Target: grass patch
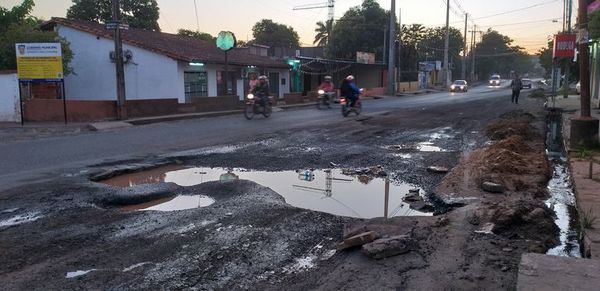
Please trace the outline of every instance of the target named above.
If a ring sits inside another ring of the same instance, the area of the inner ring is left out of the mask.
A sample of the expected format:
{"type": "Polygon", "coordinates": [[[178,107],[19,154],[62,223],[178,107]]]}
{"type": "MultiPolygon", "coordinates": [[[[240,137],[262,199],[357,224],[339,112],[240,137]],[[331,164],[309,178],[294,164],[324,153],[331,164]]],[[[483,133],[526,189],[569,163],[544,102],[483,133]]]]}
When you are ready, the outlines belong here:
{"type": "Polygon", "coordinates": [[[596,216],[593,212],[591,208],[587,210],[589,211],[583,211],[580,213],[580,217],[581,229],[583,230],[590,229],[594,229],[594,225],[596,221],[597,217],[596,216]]]}

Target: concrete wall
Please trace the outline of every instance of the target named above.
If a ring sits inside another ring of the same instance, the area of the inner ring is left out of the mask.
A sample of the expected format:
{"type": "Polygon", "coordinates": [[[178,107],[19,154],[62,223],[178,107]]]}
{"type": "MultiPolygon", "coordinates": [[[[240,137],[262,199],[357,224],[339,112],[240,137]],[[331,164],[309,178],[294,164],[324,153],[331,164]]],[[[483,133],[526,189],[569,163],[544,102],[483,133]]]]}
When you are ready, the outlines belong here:
{"type": "Polygon", "coordinates": [[[4,73],[0,72],[0,122],[20,122],[21,118],[19,99],[19,86],[18,81],[17,74],[12,72],[4,73]]]}
{"type": "MultiPolygon", "coordinates": [[[[65,81],[67,100],[116,100],[115,64],[109,59],[109,53],[114,50],[114,42],[82,31],[59,25],[57,29],[60,36],[66,38],[69,42],[74,55],[71,65],[76,73],[66,77],[65,81]]],[[[176,98],[181,102],[185,102],[183,91],[183,76],[180,72],[177,61],[167,57],[136,47],[124,44],[123,49],[133,51],[133,61],[125,65],[125,74],[127,100],[176,98]]]]}

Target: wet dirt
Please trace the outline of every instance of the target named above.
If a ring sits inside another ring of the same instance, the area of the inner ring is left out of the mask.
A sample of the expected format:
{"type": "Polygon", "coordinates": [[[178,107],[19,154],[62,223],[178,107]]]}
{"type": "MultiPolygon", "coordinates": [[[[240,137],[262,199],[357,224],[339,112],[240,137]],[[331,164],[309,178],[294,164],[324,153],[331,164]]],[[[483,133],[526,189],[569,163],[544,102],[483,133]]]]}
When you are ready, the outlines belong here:
{"type": "MultiPolygon", "coordinates": [[[[0,228],[0,281],[7,290],[66,289],[99,289],[138,290],[161,289],[233,290],[244,289],[275,290],[387,289],[414,290],[503,290],[515,288],[520,254],[531,250],[546,251],[545,237],[536,237],[536,230],[527,222],[513,232],[474,233],[493,219],[506,217],[525,222],[523,213],[542,207],[544,220],[547,212],[542,198],[532,195],[546,176],[534,168],[522,187],[509,189],[508,195],[481,194],[477,183],[462,183],[474,177],[480,179],[477,168],[482,165],[481,173],[493,174],[485,163],[468,162],[490,138],[482,134],[493,119],[513,110],[508,97],[433,108],[399,110],[360,121],[348,119],[320,128],[304,128],[252,137],[244,140],[238,145],[221,145],[162,156],[133,159],[124,163],[161,164],[166,161],[203,168],[227,167],[290,174],[289,182],[301,183],[295,169],[360,169],[380,165],[388,174],[390,185],[409,184],[420,188],[426,199],[439,198],[438,185],[450,185],[447,180],[458,182],[451,193],[466,198],[477,198],[441,216],[398,216],[390,218],[357,219],[295,207],[289,204],[276,187],[239,179],[205,179],[203,183],[176,188],[173,197],[204,195],[215,200],[210,206],[177,211],[125,211],[119,206],[98,204],[103,198],[123,190],[116,187],[88,181],[93,174],[133,171],[136,167],[123,167],[122,163],[112,162],[87,168],[87,174],[59,177],[48,182],[32,184],[0,193],[0,221],[37,211],[40,219],[0,228]],[[383,236],[408,235],[417,242],[417,248],[407,253],[376,261],[365,256],[360,250],[336,251],[346,227],[359,224],[374,229],[383,236]],[[432,143],[445,151],[396,151],[389,145],[432,143]],[[428,172],[426,168],[433,165],[452,169],[448,175],[428,172]],[[513,213],[517,197],[528,200],[527,207],[513,213]],[[66,273],[95,270],[67,280],[66,273]],[[479,194],[470,197],[471,190],[479,194]]],[[[534,113],[536,118],[529,124],[534,132],[525,142],[537,154],[538,126],[540,102],[525,99],[520,106],[534,113]]],[[[384,195],[385,179],[372,176],[361,178],[373,187],[373,193],[361,195],[378,199],[384,195]]],[[[510,173],[498,172],[498,179],[514,179],[522,175],[510,173]]],[[[323,175],[312,182],[323,190],[323,175]]],[[[335,183],[331,191],[336,199],[345,194],[336,192],[335,183]]],[[[379,201],[378,213],[383,212],[383,201],[379,201]]],[[[321,199],[324,194],[305,194],[321,199]]]]}

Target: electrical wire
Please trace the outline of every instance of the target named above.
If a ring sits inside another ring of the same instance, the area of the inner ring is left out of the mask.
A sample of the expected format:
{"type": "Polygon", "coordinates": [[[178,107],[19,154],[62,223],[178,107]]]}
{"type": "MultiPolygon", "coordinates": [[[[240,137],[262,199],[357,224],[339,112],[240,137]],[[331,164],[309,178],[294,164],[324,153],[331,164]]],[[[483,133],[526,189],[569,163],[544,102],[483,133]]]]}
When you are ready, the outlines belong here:
{"type": "Polygon", "coordinates": [[[552,1],[548,1],[540,3],[525,7],[517,9],[507,11],[494,14],[490,15],[488,15],[476,18],[474,19],[477,20],[484,19],[512,13],[518,12],[529,9],[545,5],[560,1],[562,0],[550,0],[552,1]]]}

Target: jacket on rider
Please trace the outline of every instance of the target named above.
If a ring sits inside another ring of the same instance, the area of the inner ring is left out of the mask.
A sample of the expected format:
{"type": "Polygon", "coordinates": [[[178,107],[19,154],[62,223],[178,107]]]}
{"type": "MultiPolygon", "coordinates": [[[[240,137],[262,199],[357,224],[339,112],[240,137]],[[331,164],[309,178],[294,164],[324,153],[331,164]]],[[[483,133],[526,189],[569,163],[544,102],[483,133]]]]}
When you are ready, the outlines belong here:
{"type": "Polygon", "coordinates": [[[340,92],[343,97],[345,97],[351,101],[350,103],[350,107],[353,107],[358,99],[358,97],[360,94],[360,90],[356,85],[354,81],[352,80],[345,79],[342,84],[341,89],[340,87],[340,92]]]}
{"type": "Polygon", "coordinates": [[[252,90],[252,92],[255,96],[259,98],[259,101],[262,106],[265,106],[265,102],[268,101],[269,94],[270,92],[269,83],[265,81],[266,82],[259,82],[256,87],[252,90]]]}
{"type": "Polygon", "coordinates": [[[329,81],[325,81],[323,82],[322,82],[318,88],[318,89],[322,90],[326,92],[333,92],[334,90],[334,86],[333,82],[329,81]]]}

